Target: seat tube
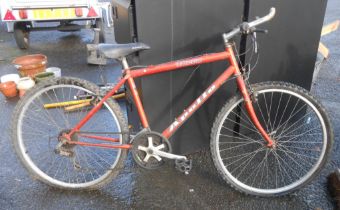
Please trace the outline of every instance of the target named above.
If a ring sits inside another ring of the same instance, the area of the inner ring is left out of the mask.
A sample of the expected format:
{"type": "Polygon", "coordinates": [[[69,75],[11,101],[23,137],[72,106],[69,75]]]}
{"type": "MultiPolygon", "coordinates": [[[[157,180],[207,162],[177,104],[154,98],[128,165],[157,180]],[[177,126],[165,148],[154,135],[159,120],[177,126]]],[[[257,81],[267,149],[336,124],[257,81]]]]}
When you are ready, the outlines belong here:
{"type": "Polygon", "coordinates": [[[147,118],[138,92],[134,81],[132,77],[130,77],[128,78],[128,82],[134,101],[137,108],[138,112],[143,128],[149,128],[149,124],[147,118]]]}

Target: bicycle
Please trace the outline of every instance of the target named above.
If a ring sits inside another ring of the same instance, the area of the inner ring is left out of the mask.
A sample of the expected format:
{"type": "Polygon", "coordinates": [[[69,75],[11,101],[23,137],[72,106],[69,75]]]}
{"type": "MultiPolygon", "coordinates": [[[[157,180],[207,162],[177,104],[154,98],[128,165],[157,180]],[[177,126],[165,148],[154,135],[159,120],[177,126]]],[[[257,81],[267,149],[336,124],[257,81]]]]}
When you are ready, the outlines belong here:
{"type": "Polygon", "coordinates": [[[118,44],[98,44],[98,50],[108,58],[119,59],[124,67],[122,77],[114,87],[105,94],[94,84],[77,78],[63,77],[43,82],[27,92],[15,108],[12,123],[12,137],[15,150],[21,161],[31,175],[41,181],[54,187],[65,189],[89,190],[100,188],[116,177],[122,167],[128,150],[132,152],[133,158],[138,165],[147,169],[157,169],[164,163],[164,159],[175,160],[176,168],[187,173],[191,168],[191,162],[186,156],[173,154],[169,140],[176,130],[230,78],[234,76],[240,93],[229,99],[219,112],[212,127],[210,145],[211,155],[216,168],[221,177],[233,187],[243,193],[261,196],[277,196],[287,194],[304,186],[317,176],[329,157],[334,137],[330,120],[324,108],[309,92],[298,86],[284,82],[267,82],[251,85],[248,81],[249,74],[241,70],[237,61],[231,40],[235,36],[241,34],[251,34],[260,31],[255,27],[272,19],[276,13],[273,7],[269,14],[252,22],[245,22],[223,36],[226,51],[198,56],[156,65],[138,68],[133,70],[129,67],[126,56],[139,51],[149,49],[144,43],[118,44]],[[167,72],[222,60],[228,60],[230,65],[162,134],[151,130],[133,78],[167,72]],[[116,101],[111,98],[127,82],[138,111],[143,129],[130,139],[129,129],[124,114],[116,101]],[[79,108],[74,111],[66,111],[64,104],[65,100],[71,100],[79,108]],[[57,108],[48,108],[47,103],[57,103],[57,108]]]}

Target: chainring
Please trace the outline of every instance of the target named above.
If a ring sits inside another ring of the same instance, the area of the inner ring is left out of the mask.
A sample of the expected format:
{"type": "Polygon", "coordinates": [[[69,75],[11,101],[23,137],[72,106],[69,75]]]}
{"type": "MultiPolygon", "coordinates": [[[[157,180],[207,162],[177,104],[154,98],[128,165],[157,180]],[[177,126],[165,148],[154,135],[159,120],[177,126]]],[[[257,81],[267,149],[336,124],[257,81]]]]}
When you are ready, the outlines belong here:
{"type": "Polygon", "coordinates": [[[143,168],[148,169],[156,169],[163,165],[164,163],[164,158],[161,158],[161,160],[159,160],[153,156],[149,154],[149,157],[147,157],[147,152],[143,151],[138,148],[140,146],[144,147],[148,147],[149,145],[149,140],[151,137],[153,146],[155,147],[159,146],[163,144],[165,146],[159,150],[170,153],[172,152],[172,150],[170,142],[163,136],[159,133],[151,131],[146,131],[136,135],[132,140],[132,155],[136,163],[143,168]]]}

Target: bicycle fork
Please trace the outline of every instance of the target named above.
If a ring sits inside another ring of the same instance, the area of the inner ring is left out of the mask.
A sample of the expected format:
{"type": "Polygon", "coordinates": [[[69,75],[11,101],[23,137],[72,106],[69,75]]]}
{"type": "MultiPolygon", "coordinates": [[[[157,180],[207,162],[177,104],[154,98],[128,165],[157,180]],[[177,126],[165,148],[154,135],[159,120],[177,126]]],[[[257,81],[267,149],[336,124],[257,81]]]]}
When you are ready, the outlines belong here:
{"type": "Polygon", "coordinates": [[[266,142],[268,147],[270,148],[275,146],[274,142],[268,134],[264,129],[259,121],[254,109],[251,98],[249,94],[243,78],[237,62],[235,56],[234,52],[232,48],[232,45],[228,44],[226,47],[226,51],[230,54],[229,59],[230,64],[234,67],[234,75],[237,76],[236,81],[239,89],[244,99],[245,106],[248,114],[250,118],[266,142]]]}

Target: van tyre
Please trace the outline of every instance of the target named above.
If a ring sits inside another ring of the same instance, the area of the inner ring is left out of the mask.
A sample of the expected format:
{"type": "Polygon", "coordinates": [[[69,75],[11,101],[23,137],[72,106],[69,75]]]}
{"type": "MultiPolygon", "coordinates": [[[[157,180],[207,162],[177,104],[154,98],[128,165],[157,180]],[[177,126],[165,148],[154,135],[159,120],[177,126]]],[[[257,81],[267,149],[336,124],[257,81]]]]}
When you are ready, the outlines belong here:
{"type": "Polygon", "coordinates": [[[29,47],[29,39],[30,31],[29,33],[28,23],[26,22],[18,22],[14,23],[14,36],[17,46],[21,49],[28,49],[29,47]]]}

